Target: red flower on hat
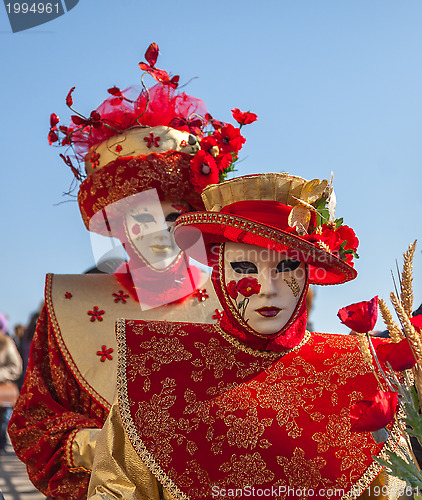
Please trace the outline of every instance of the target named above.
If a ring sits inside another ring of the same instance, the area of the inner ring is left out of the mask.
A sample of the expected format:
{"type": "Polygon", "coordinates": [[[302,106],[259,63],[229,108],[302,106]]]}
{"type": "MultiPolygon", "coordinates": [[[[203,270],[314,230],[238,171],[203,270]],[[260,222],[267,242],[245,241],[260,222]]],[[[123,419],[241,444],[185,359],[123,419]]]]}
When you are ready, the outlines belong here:
{"type": "Polygon", "coordinates": [[[154,78],[159,82],[168,85],[173,88],[177,88],[179,79],[179,76],[175,76],[171,79],[166,71],[158,69],[155,66],[159,53],[159,46],[155,43],[151,43],[146,52],[145,53],[145,57],[148,63],[140,62],[139,64],[139,68],[147,72],[154,78]]]}
{"type": "Polygon", "coordinates": [[[417,360],[414,355],[407,338],[403,338],[399,343],[386,343],[381,344],[376,347],[376,353],[380,363],[387,367],[387,361],[395,371],[401,371],[412,368],[416,363],[417,360]]]}
{"type": "Polygon", "coordinates": [[[343,225],[335,229],[331,228],[328,224],[324,224],[320,227],[322,231],[320,235],[315,235],[318,239],[327,245],[331,253],[332,253],[348,263],[348,264],[353,266],[353,257],[359,258],[356,253],[359,243],[359,241],[354,232],[349,226],[343,225]]]}
{"type": "Polygon", "coordinates": [[[66,99],[66,103],[68,107],[71,107],[73,104],[72,94],[76,87],[72,87],[68,93],[66,99]]]}
{"type": "Polygon", "coordinates": [[[231,110],[233,117],[241,126],[246,125],[252,123],[257,120],[257,115],[249,111],[245,112],[241,112],[238,108],[235,108],[231,110]]]}
{"type": "Polygon", "coordinates": [[[242,147],[245,142],[245,138],[241,135],[239,129],[230,124],[225,124],[222,128],[217,130],[214,134],[214,136],[217,141],[220,150],[223,154],[227,153],[238,152],[242,147]]]}
{"type": "Polygon", "coordinates": [[[209,154],[202,150],[201,150],[190,160],[190,179],[193,186],[196,191],[201,192],[207,185],[211,184],[218,183],[219,179],[219,171],[216,163],[213,157],[209,154]]]}
{"type": "Polygon", "coordinates": [[[261,285],[256,278],[246,277],[244,278],[243,278],[238,282],[236,287],[238,292],[245,297],[249,297],[255,294],[258,294],[261,288],[261,285]]]}
{"type": "Polygon", "coordinates": [[[230,297],[234,299],[236,299],[238,296],[237,283],[233,280],[226,284],[227,291],[230,297]]]}
{"type": "Polygon", "coordinates": [[[220,129],[225,125],[224,122],[219,121],[213,118],[211,114],[207,113],[206,112],[205,118],[213,127],[216,130],[220,129]]]}
{"type": "Polygon", "coordinates": [[[377,320],[378,304],[378,296],[376,296],[369,301],[364,301],[347,306],[339,310],[337,314],[341,322],[354,331],[362,333],[367,333],[373,329],[377,320]]]}
{"type": "Polygon", "coordinates": [[[50,116],[50,130],[48,136],[48,140],[50,145],[54,144],[53,143],[58,141],[57,129],[57,125],[59,122],[59,117],[54,113],[53,112],[50,116]]]}
{"type": "Polygon", "coordinates": [[[215,158],[216,163],[220,172],[224,172],[225,171],[229,168],[233,161],[233,156],[230,154],[226,154],[222,155],[219,155],[219,156],[215,158]]]}
{"type": "Polygon", "coordinates": [[[375,431],[383,428],[393,420],[398,404],[398,397],[397,392],[378,391],[372,400],[363,400],[356,403],[351,407],[350,415],[351,427],[351,432],[375,431]]]}
{"type": "Polygon", "coordinates": [[[201,149],[203,150],[215,158],[215,157],[219,155],[219,150],[217,142],[214,136],[210,135],[204,137],[200,142],[201,149]]]}

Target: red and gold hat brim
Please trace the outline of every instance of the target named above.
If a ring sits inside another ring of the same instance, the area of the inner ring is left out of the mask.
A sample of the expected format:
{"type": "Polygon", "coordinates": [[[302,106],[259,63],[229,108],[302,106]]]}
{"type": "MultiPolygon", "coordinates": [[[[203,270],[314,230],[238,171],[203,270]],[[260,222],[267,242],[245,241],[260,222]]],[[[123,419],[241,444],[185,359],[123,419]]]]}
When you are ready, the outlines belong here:
{"type": "Polygon", "coordinates": [[[344,261],[314,243],[307,241],[296,235],[265,224],[258,223],[249,219],[221,212],[198,212],[181,215],[176,221],[174,227],[176,244],[192,258],[204,264],[208,264],[214,260],[212,253],[218,244],[229,241],[255,245],[286,254],[307,264],[309,271],[309,280],[311,284],[328,285],[340,284],[354,279],[357,275],[356,270],[344,261]]]}
{"type": "Polygon", "coordinates": [[[189,178],[191,156],[185,153],[174,151],[167,152],[158,154],[154,153],[132,157],[118,158],[99,170],[91,174],[81,183],[78,195],[78,202],[83,220],[88,230],[102,234],[105,234],[104,218],[98,218],[100,223],[96,225],[95,214],[107,208],[107,219],[121,217],[128,208],[124,203],[115,203],[136,194],[151,189],[156,189],[161,200],[175,201],[183,200],[189,203],[193,208],[201,210],[204,206],[200,196],[193,188],[189,178]]]}

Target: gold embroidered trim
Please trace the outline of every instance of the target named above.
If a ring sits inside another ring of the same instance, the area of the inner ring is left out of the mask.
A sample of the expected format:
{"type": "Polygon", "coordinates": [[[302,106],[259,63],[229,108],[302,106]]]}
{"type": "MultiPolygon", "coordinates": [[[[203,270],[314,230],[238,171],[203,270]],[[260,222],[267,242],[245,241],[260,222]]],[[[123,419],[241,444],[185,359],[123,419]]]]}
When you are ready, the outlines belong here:
{"type": "MultiPolygon", "coordinates": [[[[360,496],[379,474],[383,468],[377,462],[373,461],[371,465],[366,470],[363,476],[355,483],[351,487],[348,493],[347,492],[340,500],[355,500],[360,496]]],[[[385,451],[386,447],[390,447],[394,448],[397,444],[402,434],[402,432],[396,422],[391,430],[391,435],[386,442],[377,457],[378,458],[386,460],[388,458],[385,451]]]]}
{"type": "MultiPolygon", "coordinates": [[[[225,283],[225,272],[223,264],[224,256],[224,247],[225,243],[224,242],[220,244],[219,255],[219,277],[220,285],[225,301],[233,315],[239,323],[247,332],[256,337],[264,339],[269,338],[265,334],[261,334],[250,327],[246,321],[241,316],[238,311],[234,306],[232,300],[227,293],[225,283]]],[[[306,273],[306,281],[302,291],[302,295],[298,302],[293,315],[280,331],[279,335],[287,331],[290,327],[297,319],[303,302],[306,296],[307,285],[308,281],[308,273],[306,273]]]]}
{"type": "Polygon", "coordinates": [[[130,407],[127,389],[127,383],[126,372],[127,368],[126,335],[125,329],[126,323],[124,319],[119,319],[116,323],[116,333],[118,345],[118,356],[117,387],[118,393],[119,409],[124,428],[130,441],[135,449],[138,455],[158,481],[165,488],[178,500],[191,500],[188,496],[180,490],[170,477],[165,472],[149,452],[138,434],[130,413],[130,407]]]}
{"type": "Polygon", "coordinates": [[[78,429],[74,429],[70,434],[67,439],[65,445],[65,458],[70,470],[76,470],[77,468],[75,464],[74,465],[72,450],[73,442],[77,432],[80,430],[78,429]]]}
{"type": "Polygon", "coordinates": [[[47,274],[46,280],[45,301],[47,312],[53,327],[53,332],[59,347],[61,353],[69,369],[81,387],[97,402],[104,408],[109,411],[111,407],[111,405],[87,383],[77,367],[72,357],[67,349],[62,337],[61,331],[56,317],[53,305],[52,294],[53,274],[47,274]]]}
{"type": "MultiPolygon", "coordinates": [[[[266,226],[240,217],[218,212],[197,212],[180,216],[175,223],[174,228],[175,229],[181,226],[190,226],[193,224],[222,224],[235,227],[248,232],[271,240],[289,247],[293,249],[306,252],[313,252],[317,261],[327,265],[338,270],[344,274],[344,278],[335,284],[341,284],[354,278],[354,269],[344,262],[330,253],[319,248],[315,245],[306,241],[302,240],[294,235],[272,229],[266,226]]],[[[320,285],[327,285],[323,283],[317,283],[320,285]]]]}
{"type": "Polygon", "coordinates": [[[220,335],[234,347],[246,353],[256,357],[275,358],[280,358],[289,353],[295,351],[299,349],[309,341],[311,337],[311,333],[306,330],[305,335],[301,342],[296,346],[287,350],[278,352],[276,351],[264,351],[251,348],[247,346],[227,333],[217,324],[213,325],[220,335]]]}

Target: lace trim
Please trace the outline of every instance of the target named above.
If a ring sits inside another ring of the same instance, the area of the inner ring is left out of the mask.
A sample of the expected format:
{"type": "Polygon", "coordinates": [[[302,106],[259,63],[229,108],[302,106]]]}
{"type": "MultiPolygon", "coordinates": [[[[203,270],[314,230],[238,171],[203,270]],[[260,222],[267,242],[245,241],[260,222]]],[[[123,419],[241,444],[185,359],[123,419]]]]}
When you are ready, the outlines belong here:
{"type": "Polygon", "coordinates": [[[304,336],[302,340],[299,344],[292,348],[286,350],[280,351],[263,351],[251,348],[247,346],[240,341],[233,337],[229,334],[224,331],[217,323],[214,326],[220,335],[234,347],[242,351],[255,357],[275,358],[279,358],[299,349],[309,341],[311,337],[311,333],[306,330],[304,336]]]}

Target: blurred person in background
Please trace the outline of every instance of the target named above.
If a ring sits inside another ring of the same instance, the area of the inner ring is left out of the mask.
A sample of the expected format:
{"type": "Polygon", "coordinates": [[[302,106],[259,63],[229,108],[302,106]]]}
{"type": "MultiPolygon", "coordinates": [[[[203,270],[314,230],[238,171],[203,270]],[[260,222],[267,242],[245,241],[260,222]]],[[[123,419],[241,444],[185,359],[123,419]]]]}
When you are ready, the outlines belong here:
{"type": "Polygon", "coordinates": [[[15,403],[18,395],[18,388],[16,384],[22,373],[22,360],[14,342],[8,334],[8,321],[6,315],[0,312],[0,452],[4,452],[7,440],[7,426],[15,403]]]}

